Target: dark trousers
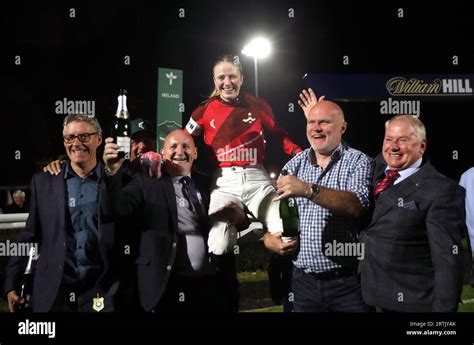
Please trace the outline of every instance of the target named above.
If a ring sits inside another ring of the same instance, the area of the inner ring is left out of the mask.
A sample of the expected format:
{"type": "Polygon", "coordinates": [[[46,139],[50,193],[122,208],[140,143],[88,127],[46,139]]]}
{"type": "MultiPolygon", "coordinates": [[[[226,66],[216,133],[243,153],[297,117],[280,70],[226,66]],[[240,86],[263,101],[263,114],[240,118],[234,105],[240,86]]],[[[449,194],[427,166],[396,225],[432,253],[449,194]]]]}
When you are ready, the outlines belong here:
{"type": "Polygon", "coordinates": [[[217,277],[220,288],[220,294],[223,295],[225,306],[223,311],[228,312],[238,312],[240,304],[240,295],[239,282],[237,278],[235,254],[231,253],[220,255],[211,254],[211,259],[217,269],[217,277]]]}
{"type": "Polygon", "coordinates": [[[224,289],[224,285],[217,275],[204,276],[200,277],[192,277],[176,275],[172,275],[170,278],[163,296],[157,306],[153,311],[156,312],[219,312],[226,311],[228,299],[226,295],[227,291],[224,289]]]}
{"type": "Polygon", "coordinates": [[[375,311],[381,313],[397,313],[397,311],[392,310],[379,307],[375,307],[375,311]]]}
{"type": "Polygon", "coordinates": [[[362,297],[359,276],[356,274],[350,274],[346,275],[342,274],[335,278],[329,277],[320,278],[317,274],[310,273],[306,273],[301,269],[294,266],[292,278],[292,288],[294,295],[294,312],[367,312],[372,311],[372,308],[365,304],[362,297]]]}
{"type": "MultiPolygon", "coordinates": [[[[93,308],[93,299],[97,297],[97,289],[94,287],[82,290],[74,290],[65,286],[61,286],[51,309],[50,312],[96,312],[93,308]]],[[[98,294],[99,296],[104,298],[103,303],[104,307],[100,312],[113,312],[114,308],[113,297],[98,294]]]]}
{"type": "Polygon", "coordinates": [[[273,302],[277,305],[283,305],[283,312],[293,312],[293,300],[291,290],[291,278],[293,266],[292,260],[292,256],[283,256],[273,253],[272,252],[268,269],[268,273],[270,289],[270,294],[273,302]]]}

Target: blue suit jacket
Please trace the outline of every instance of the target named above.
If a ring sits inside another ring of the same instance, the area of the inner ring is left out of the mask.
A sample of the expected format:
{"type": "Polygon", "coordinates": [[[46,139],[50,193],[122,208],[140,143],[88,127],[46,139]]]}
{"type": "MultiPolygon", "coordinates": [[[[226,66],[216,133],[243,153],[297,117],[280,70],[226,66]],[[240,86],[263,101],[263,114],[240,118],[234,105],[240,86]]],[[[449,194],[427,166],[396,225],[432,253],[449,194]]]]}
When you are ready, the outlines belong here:
{"type": "MultiPolygon", "coordinates": [[[[66,255],[66,218],[67,192],[64,172],[56,176],[45,173],[39,173],[34,175],[31,182],[31,200],[28,219],[25,228],[19,235],[17,242],[38,243],[40,256],[37,262],[34,275],[33,292],[33,312],[46,312],[50,310],[55,300],[63,277],[66,255]]],[[[103,179],[100,183],[99,200],[99,248],[103,265],[103,271],[96,284],[96,288],[99,294],[113,295],[117,289],[119,284],[112,266],[112,258],[115,249],[115,229],[109,208],[108,196],[105,189],[105,183],[103,179]]],[[[27,257],[16,256],[10,259],[5,271],[4,293],[7,293],[12,290],[18,290],[26,265],[27,257]]]]}

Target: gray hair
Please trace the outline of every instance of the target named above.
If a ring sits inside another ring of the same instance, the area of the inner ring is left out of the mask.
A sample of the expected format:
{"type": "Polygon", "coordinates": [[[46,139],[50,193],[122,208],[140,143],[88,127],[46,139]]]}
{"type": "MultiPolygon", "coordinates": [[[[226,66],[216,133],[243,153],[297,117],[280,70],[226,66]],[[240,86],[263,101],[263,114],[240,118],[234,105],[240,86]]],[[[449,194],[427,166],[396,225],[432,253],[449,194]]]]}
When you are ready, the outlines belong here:
{"type": "Polygon", "coordinates": [[[394,121],[399,120],[403,120],[408,122],[413,130],[415,135],[421,140],[426,140],[426,129],[422,121],[418,118],[412,115],[398,115],[393,117],[385,122],[385,130],[387,130],[388,126],[394,121]]]}
{"type": "Polygon", "coordinates": [[[13,197],[22,196],[20,197],[25,197],[26,195],[24,191],[20,190],[16,190],[15,192],[14,190],[13,197]]]}
{"type": "Polygon", "coordinates": [[[82,114],[68,114],[70,115],[66,116],[63,122],[63,135],[65,135],[65,131],[68,124],[75,121],[84,122],[88,123],[89,124],[94,127],[95,132],[97,132],[101,137],[102,135],[102,130],[100,125],[96,117],[91,116],[82,114]]]}

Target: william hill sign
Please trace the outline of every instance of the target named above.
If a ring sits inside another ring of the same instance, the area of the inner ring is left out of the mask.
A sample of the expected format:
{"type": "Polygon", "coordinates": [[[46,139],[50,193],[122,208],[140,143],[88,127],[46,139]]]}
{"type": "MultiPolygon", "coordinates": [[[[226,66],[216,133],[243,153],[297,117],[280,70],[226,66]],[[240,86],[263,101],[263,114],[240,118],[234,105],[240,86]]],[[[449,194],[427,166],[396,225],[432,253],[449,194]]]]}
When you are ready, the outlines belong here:
{"type": "Polygon", "coordinates": [[[474,74],[424,74],[420,75],[388,74],[309,74],[308,79],[308,86],[314,89],[318,95],[324,95],[328,98],[343,101],[378,101],[386,99],[390,97],[394,100],[398,99],[413,99],[429,101],[470,101],[474,100],[474,95],[473,91],[474,83],[474,74]]]}
{"type": "Polygon", "coordinates": [[[473,95],[473,92],[469,78],[455,78],[457,79],[447,78],[437,79],[427,82],[422,79],[416,78],[412,78],[408,79],[403,77],[394,77],[387,81],[386,88],[389,94],[393,96],[440,96],[444,95],[455,96],[473,95]]]}

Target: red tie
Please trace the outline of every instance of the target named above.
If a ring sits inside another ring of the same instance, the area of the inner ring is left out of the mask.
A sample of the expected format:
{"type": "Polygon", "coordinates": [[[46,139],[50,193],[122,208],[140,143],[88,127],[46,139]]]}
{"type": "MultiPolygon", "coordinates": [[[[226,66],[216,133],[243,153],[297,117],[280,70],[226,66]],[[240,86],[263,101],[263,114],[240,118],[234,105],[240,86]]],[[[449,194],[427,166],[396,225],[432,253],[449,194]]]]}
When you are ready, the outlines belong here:
{"type": "Polygon", "coordinates": [[[392,185],[394,182],[400,175],[397,170],[389,170],[386,175],[384,179],[376,185],[374,193],[374,198],[377,199],[380,193],[392,185]]]}

